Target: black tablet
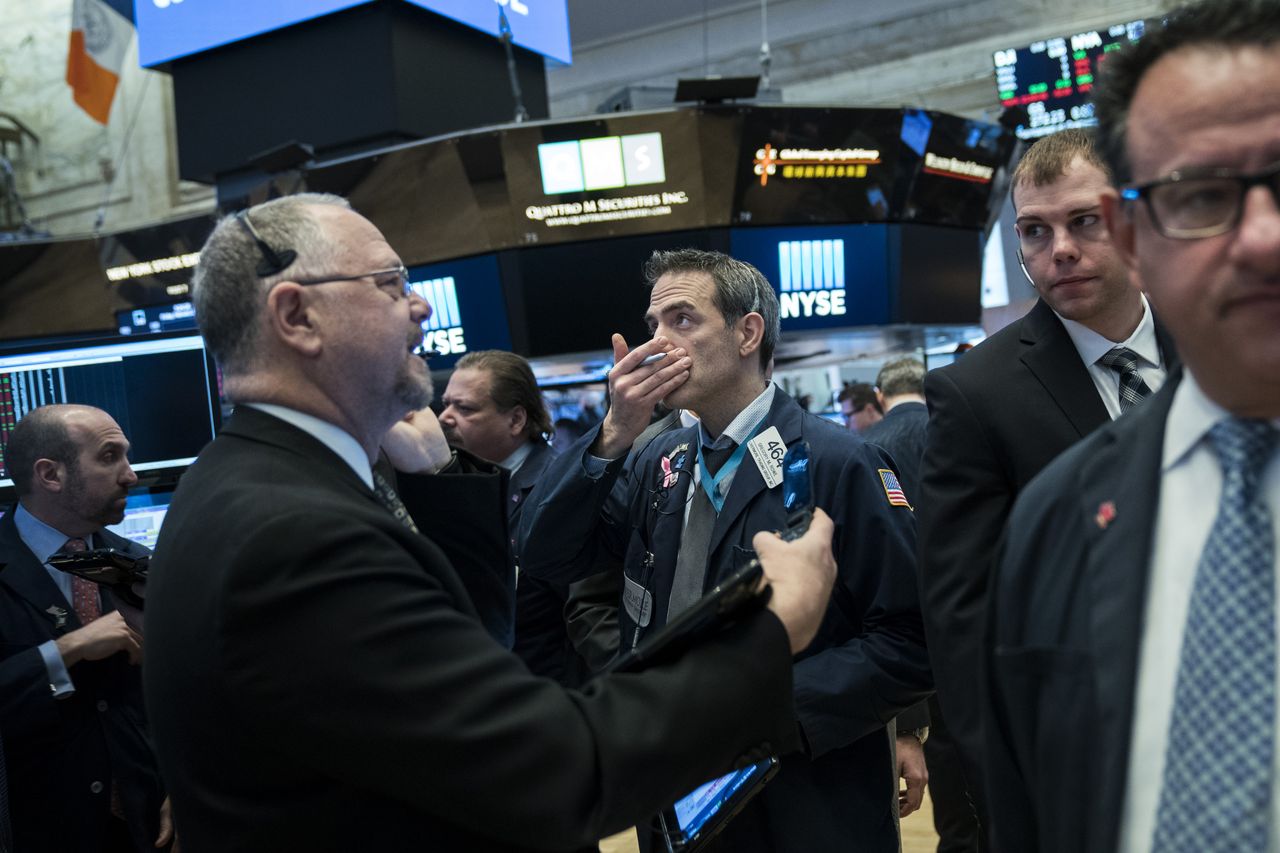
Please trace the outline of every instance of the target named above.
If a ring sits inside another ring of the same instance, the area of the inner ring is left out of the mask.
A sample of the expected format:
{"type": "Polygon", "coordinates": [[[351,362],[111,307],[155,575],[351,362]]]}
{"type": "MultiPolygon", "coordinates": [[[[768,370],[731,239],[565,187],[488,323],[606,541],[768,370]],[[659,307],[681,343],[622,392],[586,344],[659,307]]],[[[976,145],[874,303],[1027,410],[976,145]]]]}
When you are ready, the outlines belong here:
{"type": "Polygon", "coordinates": [[[702,785],[659,814],[657,827],[665,842],[665,848],[670,853],[695,853],[714,837],[745,805],[778,770],[778,760],[772,757],[732,772],[702,785]]]}

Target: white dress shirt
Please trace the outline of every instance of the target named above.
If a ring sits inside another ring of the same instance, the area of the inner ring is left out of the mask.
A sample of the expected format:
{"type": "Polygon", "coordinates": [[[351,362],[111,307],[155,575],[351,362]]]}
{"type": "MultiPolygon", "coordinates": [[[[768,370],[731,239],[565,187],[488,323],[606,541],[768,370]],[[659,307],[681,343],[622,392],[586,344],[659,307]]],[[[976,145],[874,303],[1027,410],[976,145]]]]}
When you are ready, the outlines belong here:
{"type": "Polygon", "coordinates": [[[371,464],[363,448],[355,438],[340,428],[315,416],[275,404],[254,402],[239,404],[246,407],[255,409],[280,419],[305,432],[315,438],[344,460],[370,489],[374,489],[371,464]]]}
{"type": "MultiPolygon", "coordinates": [[[[1164,435],[1161,482],[1141,642],[1127,783],[1122,820],[1120,853],[1148,853],[1155,828],[1184,629],[1197,566],[1210,533],[1222,491],[1221,467],[1207,435],[1212,426],[1230,415],[1206,397],[1188,370],[1174,397],[1164,435]]],[[[1274,452],[1265,465],[1261,487],[1269,505],[1274,530],[1280,535],[1280,452],[1274,452]]],[[[1280,788],[1273,788],[1268,853],[1280,853],[1280,788]]],[[[1273,779],[1280,783],[1280,748],[1273,755],[1273,779]]],[[[1277,599],[1280,603],[1280,556],[1276,557],[1277,599]]],[[[1280,708],[1273,741],[1280,747],[1280,708]]],[[[1256,733],[1238,732],[1238,737],[1251,738],[1256,733]]]]}
{"type": "Polygon", "coordinates": [[[1162,360],[1151,311],[1144,295],[1140,295],[1143,308],[1142,318],[1133,332],[1124,342],[1114,342],[1081,324],[1058,315],[1087,369],[1112,420],[1118,418],[1121,413],[1119,390],[1120,373],[1097,362],[1111,350],[1120,346],[1127,347],[1139,357],[1137,372],[1154,394],[1164,383],[1168,368],[1162,360]]]}

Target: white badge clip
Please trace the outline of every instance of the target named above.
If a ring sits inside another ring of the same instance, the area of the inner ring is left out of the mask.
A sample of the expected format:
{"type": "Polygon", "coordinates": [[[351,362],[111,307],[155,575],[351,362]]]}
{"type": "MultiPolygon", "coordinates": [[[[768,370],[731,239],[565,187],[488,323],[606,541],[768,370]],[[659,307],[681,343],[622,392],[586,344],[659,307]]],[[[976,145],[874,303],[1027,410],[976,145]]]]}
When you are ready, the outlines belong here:
{"type": "Polygon", "coordinates": [[[762,476],[767,488],[773,488],[783,482],[782,465],[786,450],[785,446],[776,427],[771,427],[748,442],[748,448],[762,476]]]}

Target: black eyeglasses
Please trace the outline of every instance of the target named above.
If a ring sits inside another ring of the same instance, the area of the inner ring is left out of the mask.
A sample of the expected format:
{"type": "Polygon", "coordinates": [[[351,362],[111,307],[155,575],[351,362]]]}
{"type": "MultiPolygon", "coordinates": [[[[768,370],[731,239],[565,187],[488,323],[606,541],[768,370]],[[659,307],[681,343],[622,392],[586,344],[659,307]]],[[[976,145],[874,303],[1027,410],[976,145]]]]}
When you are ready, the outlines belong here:
{"type": "Polygon", "coordinates": [[[1242,217],[1245,199],[1252,188],[1261,185],[1270,189],[1276,204],[1280,208],[1280,161],[1257,173],[1247,174],[1223,168],[1187,173],[1175,171],[1164,177],[1145,184],[1126,187],[1120,191],[1121,198],[1129,203],[1141,199],[1146,205],[1156,230],[1166,238],[1191,240],[1215,236],[1228,232],[1238,225],[1242,217]]]}
{"type": "Polygon", "coordinates": [[[407,298],[413,290],[410,285],[408,270],[402,265],[395,267],[356,275],[342,276],[329,276],[304,279],[296,278],[289,279],[299,285],[317,285],[335,282],[348,281],[357,281],[369,278],[373,278],[376,287],[386,292],[395,299],[407,298]]]}

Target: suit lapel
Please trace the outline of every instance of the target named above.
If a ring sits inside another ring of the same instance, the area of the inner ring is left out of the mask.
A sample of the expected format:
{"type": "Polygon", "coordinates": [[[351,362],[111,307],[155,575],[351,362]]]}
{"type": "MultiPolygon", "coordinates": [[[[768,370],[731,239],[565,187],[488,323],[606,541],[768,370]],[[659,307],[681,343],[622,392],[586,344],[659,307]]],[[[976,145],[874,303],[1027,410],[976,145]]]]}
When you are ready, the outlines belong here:
{"type": "MultiPolygon", "coordinates": [[[[760,493],[766,490],[764,479],[749,450],[747,450],[735,474],[723,508],[718,516],[712,533],[709,554],[715,554],[729,531],[741,515],[747,511],[760,493]]],[[[789,446],[801,437],[801,420],[799,407],[792,403],[792,399],[779,388],[775,392],[775,396],[763,428],[776,427],[784,443],[789,446]]]]}
{"type": "Polygon", "coordinates": [[[0,580],[44,618],[58,635],[81,627],[70,604],[62,594],[43,566],[18,535],[12,508],[0,522],[0,563],[8,563],[0,573],[0,580]],[[59,618],[64,624],[58,626],[59,618]]]}
{"type": "Polygon", "coordinates": [[[1021,321],[1022,362],[1035,376],[1062,411],[1080,438],[1109,422],[1110,418],[1085,365],[1082,364],[1079,354],[1061,322],[1042,299],[1021,321]]]}
{"type": "Polygon", "coordinates": [[[1176,375],[1141,409],[1125,416],[1110,443],[1081,468],[1079,514],[1086,555],[1085,573],[1090,605],[1089,621],[1094,651],[1098,747],[1093,753],[1100,758],[1091,779],[1097,792],[1090,829],[1091,849],[1111,849],[1118,837],[1118,822],[1126,784],[1125,771],[1114,773],[1114,767],[1127,767],[1138,663],[1160,480],[1165,424],[1177,381],[1176,375]]]}

